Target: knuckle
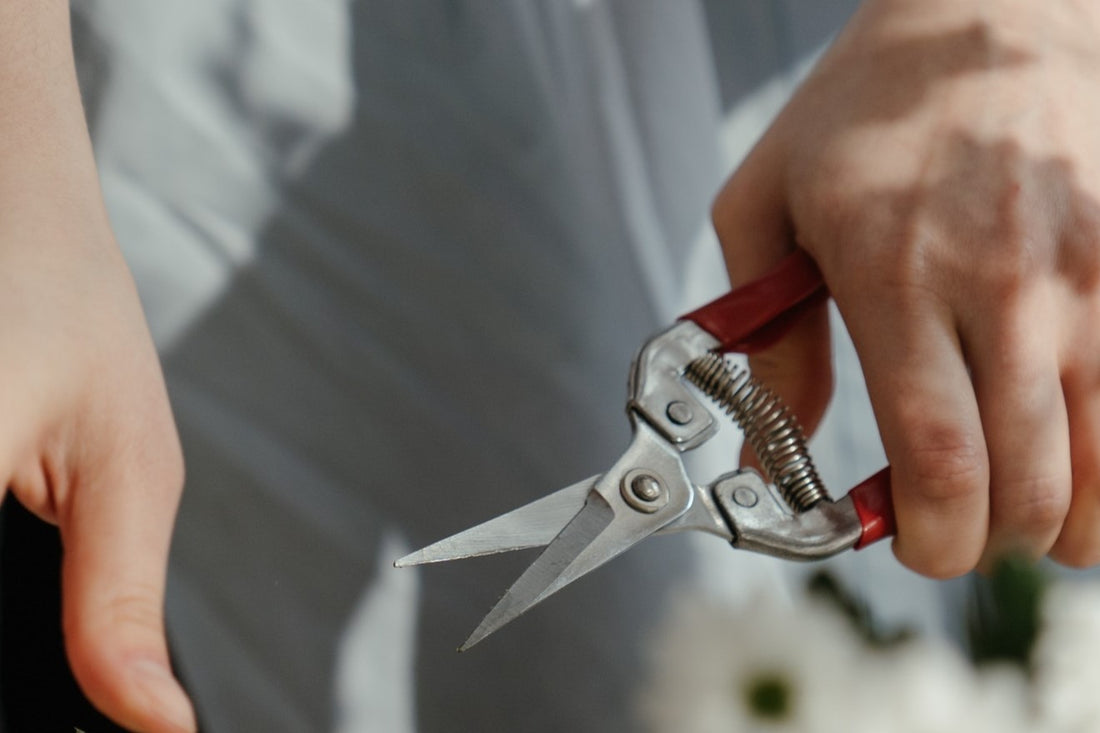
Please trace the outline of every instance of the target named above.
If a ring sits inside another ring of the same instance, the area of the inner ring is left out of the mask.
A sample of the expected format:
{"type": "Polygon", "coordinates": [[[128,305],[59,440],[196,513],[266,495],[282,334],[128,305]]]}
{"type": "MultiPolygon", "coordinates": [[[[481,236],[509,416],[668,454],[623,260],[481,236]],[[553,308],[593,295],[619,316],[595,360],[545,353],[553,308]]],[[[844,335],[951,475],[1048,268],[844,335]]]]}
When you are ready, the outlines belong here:
{"type": "Polygon", "coordinates": [[[121,628],[128,635],[148,633],[160,636],[163,632],[163,614],[159,588],[148,585],[139,585],[123,593],[116,594],[101,602],[94,612],[66,615],[65,636],[78,642],[90,641],[117,634],[121,628]]]}
{"type": "Polygon", "coordinates": [[[851,259],[844,263],[854,291],[846,294],[873,295],[875,299],[899,314],[923,312],[929,302],[945,302],[944,284],[953,280],[951,274],[957,266],[936,249],[917,224],[912,223],[909,231],[900,237],[896,246],[881,248],[873,247],[850,252],[851,259]]]}
{"type": "Polygon", "coordinates": [[[1010,304],[1016,301],[1024,294],[1030,291],[1041,270],[1037,265],[1036,259],[1026,246],[1018,243],[1014,244],[1011,235],[1001,239],[1006,245],[996,258],[992,259],[989,266],[981,275],[980,285],[986,296],[1001,304],[1010,304]]]}
{"type": "Polygon", "coordinates": [[[154,599],[159,597],[159,593],[154,588],[139,588],[111,599],[106,605],[105,611],[110,623],[127,626],[133,628],[143,628],[159,632],[163,626],[161,604],[154,599]]]}
{"type": "Polygon", "coordinates": [[[903,312],[911,311],[928,297],[928,289],[922,274],[924,256],[914,247],[900,247],[892,251],[873,251],[869,253],[857,253],[867,258],[868,267],[855,267],[853,262],[846,263],[853,274],[853,285],[862,291],[872,293],[877,297],[885,299],[894,309],[903,312]]]}
{"type": "Polygon", "coordinates": [[[920,405],[907,408],[909,412],[918,408],[922,414],[918,419],[904,422],[912,426],[907,454],[903,459],[907,486],[925,501],[939,504],[956,502],[986,488],[988,471],[985,448],[971,432],[954,423],[939,421],[926,417],[927,407],[920,405]]]}
{"type": "Polygon", "coordinates": [[[995,486],[992,501],[991,519],[998,532],[1008,531],[1029,534],[1046,531],[1054,527],[1060,527],[1065,520],[1069,510],[1070,494],[1067,482],[1055,477],[1039,477],[1016,482],[1010,486],[1000,485],[995,486]]]}
{"type": "Polygon", "coordinates": [[[856,187],[851,175],[844,166],[825,160],[820,163],[815,175],[804,179],[805,183],[792,194],[792,209],[802,212],[829,235],[853,234],[859,221],[855,215],[852,190],[856,187]]]}

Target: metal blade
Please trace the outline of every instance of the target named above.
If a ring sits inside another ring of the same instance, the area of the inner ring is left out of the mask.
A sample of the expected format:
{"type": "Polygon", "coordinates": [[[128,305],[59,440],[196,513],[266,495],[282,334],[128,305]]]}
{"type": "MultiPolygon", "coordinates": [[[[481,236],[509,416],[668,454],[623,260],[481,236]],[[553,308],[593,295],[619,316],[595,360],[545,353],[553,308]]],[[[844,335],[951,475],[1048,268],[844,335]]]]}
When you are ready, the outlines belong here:
{"type": "Polygon", "coordinates": [[[592,491],[582,509],[538,558],[513,584],[458,650],[465,651],[527,610],[578,575],[567,572],[590,545],[615,519],[615,511],[599,493],[592,491]]]}
{"type": "Polygon", "coordinates": [[[586,497],[600,476],[593,476],[479,525],[438,541],[395,561],[394,567],[403,567],[486,555],[548,545],[584,508],[586,497]]]}
{"type": "MultiPolygon", "coordinates": [[[[684,502],[673,502],[653,514],[634,510],[618,499],[618,492],[613,490],[611,502],[606,498],[607,488],[598,484],[588,495],[584,508],[510,588],[491,610],[459,650],[465,651],[555,592],[604,564],[654,533],[686,509],[684,502]]],[[[685,496],[687,502],[691,501],[690,493],[685,496]]]]}

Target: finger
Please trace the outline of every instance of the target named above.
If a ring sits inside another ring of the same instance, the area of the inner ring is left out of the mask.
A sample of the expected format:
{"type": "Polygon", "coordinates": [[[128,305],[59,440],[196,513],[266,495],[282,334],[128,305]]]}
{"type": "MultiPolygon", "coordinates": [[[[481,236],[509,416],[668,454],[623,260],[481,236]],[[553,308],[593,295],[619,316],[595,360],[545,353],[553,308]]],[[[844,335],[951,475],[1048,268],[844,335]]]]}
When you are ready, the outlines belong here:
{"type": "Polygon", "coordinates": [[[953,577],[969,571],[977,564],[985,543],[988,523],[988,466],[977,403],[948,306],[921,289],[883,285],[879,269],[869,267],[865,282],[846,285],[833,293],[857,350],[891,470],[897,529],[894,550],[899,561],[918,572],[933,577],[953,577]]]}
{"type": "Polygon", "coordinates": [[[85,459],[68,503],[58,512],[63,544],[63,612],[67,651],[76,677],[86,695],[100,710],[126,727],[141,731],[195,731],[195,719],[189,700],[171,673],[163,622],[163,603],[169,540],[182,483],[182,467],[177,452],[161,447],[174,444],[145,435],[129,444],[114,444],[104,460],[85,459]]]}
{"type": "Polygon", "coordinates": [[[1049,554],[1056,560],[1073,567],[1087,567],[1100,563],[1100,392],[1095,391],[1095,385],[1090,381],[1087,386],[1070,380],[1063,385],[1067,404],[1072,474],[1072,495],[1068,511],[1060,533],[1049,554]]]}
{"type": "MultiPolygon", "coordinates": [[[[712,208],[712,216],[732,283],[738,285],[760,277],[772,268],[795,247],[786,209],[780,152],[773,138],[766,136],[754,149],[722,189],[712,208]]],[[[764,351],[753,354],[749,361],[753,375],[782,399],[798,418],[805,433],[813,433],[825,410],[832,390],[831,352],[827,306],[823,303],[807,310],[802,318],[781,340],[764,351]]],[[[746,445],[742,452],[742,464],[760,466],[751,448],[746,445]]]]}
{"type": "Polygon", "coordinates": [[[762,276],[795,247],[787,211],[780,150],[772,135],[768,135],[759,142],[725,184],[715,199],[711,211],[713,224],[721,246],[727,270],[734,287],[762,276]]]}
{"type": "Polygon", "coordinates": [[[1005,555],[1019,553],[1037,560],[1048,552],[1059,535],[1070,504],[1071,486],[1069,427],[1052,330],[1037,324],[1056,322],[1051,319],[1036,321],[1035,316],[1021,317],[1022,312],[1043,315],[1041,295],[1037,292],[1013,299],[994,312],[986,311],[962,328],[989,457],[990,513],[989,535],[981,566],[988,567],[1005,555]]]}

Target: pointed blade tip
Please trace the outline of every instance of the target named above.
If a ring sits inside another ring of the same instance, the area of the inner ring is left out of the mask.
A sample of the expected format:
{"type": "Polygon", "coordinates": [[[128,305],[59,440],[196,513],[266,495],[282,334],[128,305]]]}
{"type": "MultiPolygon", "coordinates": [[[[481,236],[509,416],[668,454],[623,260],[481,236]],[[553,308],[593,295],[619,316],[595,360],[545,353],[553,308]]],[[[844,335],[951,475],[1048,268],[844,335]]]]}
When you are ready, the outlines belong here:
{"type": "Polygon", "coordinates": [[[464,555],[439,553],[439,549],[435,544],[413,552],[394,561],[394,567],[399,568],[431,564],[454,559],[462,559],[464,555]]]}
{"type": "Polygon", "coordinates": [[[419,552],[415,552],[397,559],[393,561],[393,568],[403,568],[418,565],[422,563],[422,559],[418,558],[419,552]]]}
{"type": "Polygon", "coordinates": [[[485,630],[483,625],[479,625],[461,645],[457,649],[458,652],[466,652],[489,636],[499,627],[488,630],[485,630]]]}

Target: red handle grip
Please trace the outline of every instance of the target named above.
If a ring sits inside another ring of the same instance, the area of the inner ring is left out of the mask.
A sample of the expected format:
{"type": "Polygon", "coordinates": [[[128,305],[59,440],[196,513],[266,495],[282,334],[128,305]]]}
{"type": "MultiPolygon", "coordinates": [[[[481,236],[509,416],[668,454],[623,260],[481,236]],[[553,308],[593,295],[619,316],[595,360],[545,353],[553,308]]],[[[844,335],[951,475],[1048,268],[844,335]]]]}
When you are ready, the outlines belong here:
{"type": "Polygon", "coordinates": [[[828,295],[821,273],[814,262],[804,250],[797,249],[781,261],[779,265],[761,278],[736,289],[700,308],[685,315],[682,319],[691,320],[719,340],[720,350],[726,352],[751,353],[768,347],[780,339],[798,319],[807,308],[826,299],[828,295]]]}
{"type": "Polygon", "coordinates": [[[852,488],[849,494],[862,527],[862,536],[854,547],[858,550],[886,537],[896,535],[896,523],[892,501],[890,467],[888,466],[852,488]]]}
{"type": "MultiPolygon", "coordinates": [[[[742,286],[682,317],[695,323],[719,340],[721,351],[747,353],[764,349],[778,341],[797,321],[806,309],[829,297],[821,274],[812,258],[803,250],[797,249],[781,261],[778,266],[759,279],[742,286]]],[[[855,548],[860,549],[897,532],[891,494],[890,469],[886,467],[849,491],[862,528],[862,535],[855,548]]]]}

